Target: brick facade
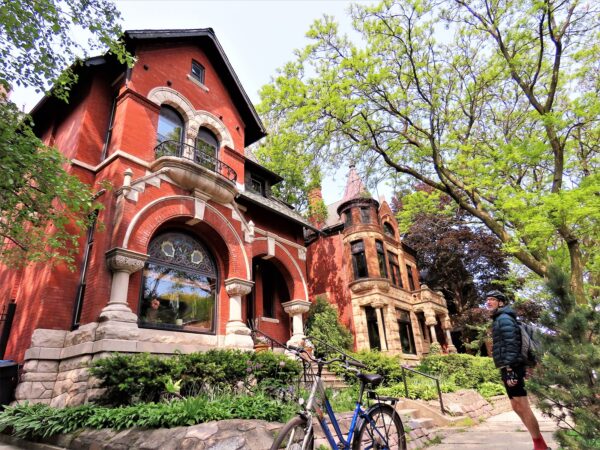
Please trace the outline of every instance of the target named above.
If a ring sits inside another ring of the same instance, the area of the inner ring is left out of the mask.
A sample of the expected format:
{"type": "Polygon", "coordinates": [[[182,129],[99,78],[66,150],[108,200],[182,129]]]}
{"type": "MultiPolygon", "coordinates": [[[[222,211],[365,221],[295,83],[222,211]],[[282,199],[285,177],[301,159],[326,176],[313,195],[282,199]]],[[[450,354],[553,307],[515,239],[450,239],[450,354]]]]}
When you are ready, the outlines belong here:
{"type": "Polygon", "coordinates": [[[301,315],[308,310],[306,259],[303,231],[310,224],[288,207],[273,199],[247,192],[246,176],[258,171],[272,185],[281,179],[248,159],[245,148],[266,133],[211,29],[126,32],[126,43],[138,60],[131,70],[108,57],[90,59],[81,69],[68,106],[48,98],[34,109],[35,131],[47,144],[56,146],[71,162],[68,171],[89,184],[102,205],[85,262],[87,238],[83,232],[74,272],[62,265],[32,264],[19,271],[0,266],[0,279],[4,292],[0,305],[14,299],[16,312],[4,358],[24,363],[25,374],[17,392],[17,400],[41,401],[59,406],[84,402],[96,396],[95,383],[87,376],[87,363],[112,351],[168,353],[195,351],[218,347],[251,349],[253,344],[246,321],[252,318],[261,330],[284,342],[302,337],[301,315]],[[179,115],[184,126],[176,154],[155,154],[159,117],[167,105],[179,115]],[[199,129],[205,129],[217,139],[216,159],[207,159],[195,150],[199,129]],[[174,233],[161,253],[150,255],[151,242],[166,233],[174,233]],[[214,271],[189,275],[185,268],[209,258],[214,271]],[[166,319],[149,322],[150,295],[159,297],[159,310],[166,319]],[[276,276],[282,286],[267,299],[263,298],[263,286],[276,276]],[[191,75],[192,60],[204,67],[204,84],[191,75]],[[273,301],[271,317],[263,317],[263,307],[273,301]],[[162,267],[158,256],[173,259],[162,267]],[[184,253],[190,245],[201,245],[192,253],[184,253]],[[252,268],[262,266],[265,273],[257,275],[252,268]],[[80,304],[76,299],[85,286],[80,304]]]}
{"type": "MultiPolygon", "coordinates": [[[[308,246],[307,264],[311,299],[321,295],[337,308],[342,322],[354,333],[356,350],[376,348],[390,353],[403,355],[403,359],[416,361],[424,354],[428,353],[431,342],[438,342],[445,351],[456,351],[450,339],[450,321],[445,301],[442,295],[419,283],[418,271],[414,252],[402,243],[393,214],[386,201],[378,202],[369,195],[352,166],[343,199],[329,206],[327,220],[320,223],[321,234],[314,233],[308,246]],[[393,275],[393,264],[397,267],[393,275]],[[363,268],[357,270],[357,263],[363,268]]],[[[321,198],[320,193],[314,192],[310,194],[313,201],[321,198]]]]}

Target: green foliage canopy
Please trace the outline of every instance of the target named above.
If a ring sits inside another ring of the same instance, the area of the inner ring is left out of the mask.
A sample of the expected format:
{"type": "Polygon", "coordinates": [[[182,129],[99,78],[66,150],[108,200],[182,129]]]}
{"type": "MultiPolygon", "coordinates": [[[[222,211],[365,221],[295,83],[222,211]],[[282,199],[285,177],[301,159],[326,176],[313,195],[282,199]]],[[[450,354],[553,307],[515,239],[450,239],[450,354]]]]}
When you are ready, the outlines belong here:
{"type": "Polygon", "coordinates": [[[133,64],[133,59],[125,50],[123,43],[116,40],[121,34],[118,22],[120,15],[112,2],[107,0],[76,0],[68,2],[56,0],[25,0],[21,1],[0,1],[0,171],[0,260],[12,266],[31,260],[48,260],[72,262],[80,236],[93,222],[94,216],[90,214],[96,207],[91,189],[71,174],[66,167],[67,162],[57,150],[45,147],[32,131],[30,120],[19,113],[15,105],[6,99],[1,88],[9,90],[11,86],[31,87],[43,93],[53,84],[51,94],[66,101],[71,87],[77,78],[74,70],[88,51],[109,49],[122,63],[133,64]],[[74,36],[84,36],[85,44],[74,36]]]}
{"type": "Polygon", "coordinates": [[[340,33],[337,25],[330,16],[314,23],[307,35],[313,42],[297,52],[297,59],[284,66],[270,84],[262,88],[260,109],[273,133],[260,151],[265,159],[282,157],[287,148],[290,160],[313,167],[337,167],[352,161],[372,171],[393,170],[400,183],[423,183],[450,197],[455,203],[485,225],[502,241],[504,248],[535,273],[543,277],[552,262],[568,267],[576,294],[581,298],[585,282],[598,283],[593,274],[600,273],[600,257],[598,253],[600,206],[600,176],[597,170],[600,145],[600,100],[597,94],[600,83],[599,11],[594,4],[574,1],[536,0],[449,0],[438,2],[423,0],[398,1],[386,0],[375,6],[354,5],[351,10],[356,42],[340,33]]]}

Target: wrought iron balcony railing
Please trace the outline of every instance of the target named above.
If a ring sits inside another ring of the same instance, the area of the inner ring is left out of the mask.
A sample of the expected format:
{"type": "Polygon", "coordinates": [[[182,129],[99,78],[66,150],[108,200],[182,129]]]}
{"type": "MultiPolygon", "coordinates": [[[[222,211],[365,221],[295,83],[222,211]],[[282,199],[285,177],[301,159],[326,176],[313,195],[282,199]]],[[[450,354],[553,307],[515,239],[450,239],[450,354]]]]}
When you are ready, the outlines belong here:
{"type": "Polygon", "coordinates": [[[233,168],[211,155],[190,145],[172,140],[168,140],[160,143],[155,147],[155,155],[157,159],[164,156],[173,156],[188,159],[201,166],[223,176],[234,184],[237,180],[237,174],[233,168]]]}

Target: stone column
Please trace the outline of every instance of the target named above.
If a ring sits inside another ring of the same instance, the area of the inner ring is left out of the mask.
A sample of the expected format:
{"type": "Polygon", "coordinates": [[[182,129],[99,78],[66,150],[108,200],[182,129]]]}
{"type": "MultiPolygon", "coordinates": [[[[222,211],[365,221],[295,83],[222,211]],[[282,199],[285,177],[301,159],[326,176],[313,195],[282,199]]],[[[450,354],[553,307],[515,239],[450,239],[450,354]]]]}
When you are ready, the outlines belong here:
{"type": "Polygon", "coordinates": [[[226,325],[226,334],[224,344],[227,347],[246,349],[253,349],[253,341],[251,335],[251,331],[242,320],[242,296],[246,295],[251,292],[254,282],[238,278],[230,278],[225,281],[226,290],[229,296],[229,319],[226,325]]]}
{"type": "Polygon", "coordinates": [[[148,255],[121,248],[114,248],[106,252],[107,266],[113,273],[110,297],[108,304],[102,310],[99,317],[100,322],[107,321],[114,321],[137,324],[137,315],[132,312],[127,302],[130,275],[143,268],[148,255]]]}
{"type": "Polygon", "coordinates": [[[381,351],[387,351],[388,349],[384,325],[383,316],[383,311],[384,303],[376,302],[371,304],[375,310],[377,318],[378,328],[380,339],[381,351]]]}
{"type": "Polygon", "coordinates": [[[438,343],[437,334],[436,336],[435,326],[437,323],[437,321],[435,313],[436,312],[431,309],[425,309],[424,314],[425,312],[425,324],[430,327],[430,332],[432,343],[436,342],[437,343],[438,343]]]}
{"type": "Polygon", "coordinates": [[[296,346],[301,345],[303,340],[305,339],[302,315],[309,311],[311,303],[304,300],[297,299],[282,304],[284,311],[292,317],[292,335],[287,344],[296,345],[296,346]]]}
{"type": "Polygon", "coordinates": [[[443,323],[442,324],[446,334],[447,347],[448,353],[457,353],[457,349],[456,348],[453,344],[451,336],[451,330],[452,326],[451,321],[449,317],[449,315],[445,315],[443,319],[443,323]]]}

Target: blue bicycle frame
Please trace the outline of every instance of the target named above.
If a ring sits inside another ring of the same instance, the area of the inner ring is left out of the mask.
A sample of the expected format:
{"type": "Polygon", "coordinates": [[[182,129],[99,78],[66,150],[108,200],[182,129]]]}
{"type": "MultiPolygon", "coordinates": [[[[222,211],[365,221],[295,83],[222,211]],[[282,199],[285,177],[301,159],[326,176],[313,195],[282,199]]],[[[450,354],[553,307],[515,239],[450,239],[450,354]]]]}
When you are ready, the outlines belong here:
{"type": "Polygon", "coordinates": [[[360,393],[353,414],[347,437],[345,438],[329,401],[326,395],[323,383],[320,376],[316,376],[307,405],[307,411],[315,411],[320,425],[332,449],[337,449],[350,450],[356,427],[359,418],[370,421],[372,428],[379,436],[383,442],[387,442],[387,437],[383,435],[373,421],[362,407],[362,400],[364,392],[364,385],[361,385],[360,393]],[[339,440],[337,443],[330,429],[324,412],[323,407],[339,440]],[[324,400],[323,405],[317,404],[319,398],[324,400]]]}

